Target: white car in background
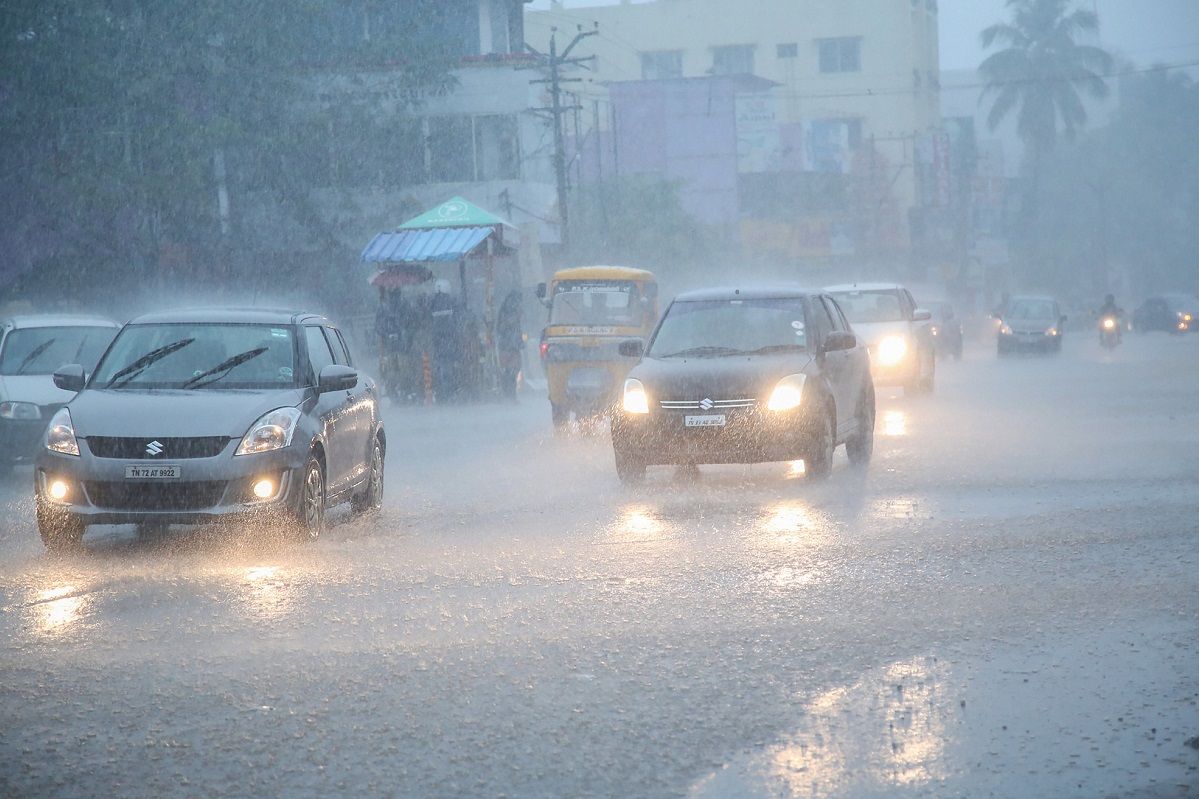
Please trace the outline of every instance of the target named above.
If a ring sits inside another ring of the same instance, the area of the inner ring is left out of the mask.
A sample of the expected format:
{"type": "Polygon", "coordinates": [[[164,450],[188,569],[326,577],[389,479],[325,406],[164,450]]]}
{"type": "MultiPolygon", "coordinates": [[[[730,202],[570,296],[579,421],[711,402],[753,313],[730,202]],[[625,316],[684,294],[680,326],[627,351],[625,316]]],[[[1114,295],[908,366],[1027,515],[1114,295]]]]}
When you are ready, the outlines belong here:
{"type": "Polygon", "coordinates": [[[54,386],[53,372],[66,363],[80,363],[90,372],[119,330],[119,324],[107,318],[92,316],[46,315],[22,315],[0,320],[0,474],[17,462],[31,461],[40,449],[41,437],[49,421],[75,394],[54,386]]]}
{"type": "Polygon", "coordinates": [[[826,287],[825,291],[832,295],[848,319],[854,332],[869,348],[872,374],[876,386],[902,386],[906,393],[929,393],[934,389],[936,368],[935,345],[931,330],[931,311],[917,307],[910,291],[902,285],[893,283],[860,283],[826,287]]]}

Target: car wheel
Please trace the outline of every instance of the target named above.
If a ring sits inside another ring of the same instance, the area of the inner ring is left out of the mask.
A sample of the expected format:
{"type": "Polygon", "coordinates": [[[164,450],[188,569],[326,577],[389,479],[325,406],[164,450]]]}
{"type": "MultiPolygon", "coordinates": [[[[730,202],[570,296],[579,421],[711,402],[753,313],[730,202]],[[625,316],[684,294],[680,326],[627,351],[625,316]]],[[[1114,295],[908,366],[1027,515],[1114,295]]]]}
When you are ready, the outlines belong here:
{"type": "Polygon", "coordinates": [[[53,554],[61,554],[76,551],[80,548],[86,527],[79,519],[63,511],[48,507],[39,500],[36,506],[36,522],[40,536],[47,551],[53,554]]]}
{"type": "Polygon", "coordinates": [[[835,446],[835,433],[832,414],[825,411],[816,423],[809,451],[804,459],[806,477],[811,480],[822,480],[828,477],[831,472],[835,446]]]}
{"type": "Polygon", "coordinates": [[[294,523],[295,537],[301,540],[316,541],[324,530],[326,503],[326,485],[325,470],[319,458],[311,454],[304,469],[294,523]]]}
{"type": "Polygon", "coordinates": [[[557,404],[551,402],[551,415],[555,434],[564,434],[570,418],[570,411],[561,407],[557,404]]]}
{"type": "Polygon", "coordinates": [[[873,390],[863,393],[857,415],[858,431],[846,443],[846,452],[851,465],[857,467],[863,467],[867,465],[872,457],[874,442],[874,432],[876,416],[875,398],[873,390]]]}
{"type": "Polygon", "coordinates": [[[377,436],[372,444],[370,470],[367,485],[363,491],[351,499],[351,507],[354,513],[362,513],[377,510],[381,507],[384,487],[384,454],[381,440],[377,436]]]}
{"type": "Polygon", "coordinates": [[[627,486],[640,485],[644,480],[647,468],[645,462],[636,456],[619,449],[614,449],[615,464],[618,477],[623,484],[627,486]]]}

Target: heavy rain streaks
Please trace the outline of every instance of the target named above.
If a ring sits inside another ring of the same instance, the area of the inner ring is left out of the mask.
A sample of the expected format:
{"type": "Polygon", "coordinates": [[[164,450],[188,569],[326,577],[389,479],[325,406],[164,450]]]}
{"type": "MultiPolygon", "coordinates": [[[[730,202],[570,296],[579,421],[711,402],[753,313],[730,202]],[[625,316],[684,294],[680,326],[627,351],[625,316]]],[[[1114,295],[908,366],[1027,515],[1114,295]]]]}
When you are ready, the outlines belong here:
{"type": "Polygon", "coordinates": [[[0,18],[0,650],[0,797],[384,796],[405,797],[1190,797],[1199,789],[1199,272],[1198,11],[1181,0],[1129,5],[1110,0],[741,0],[330,0],[181,3],[9,0],[0,18]]]}

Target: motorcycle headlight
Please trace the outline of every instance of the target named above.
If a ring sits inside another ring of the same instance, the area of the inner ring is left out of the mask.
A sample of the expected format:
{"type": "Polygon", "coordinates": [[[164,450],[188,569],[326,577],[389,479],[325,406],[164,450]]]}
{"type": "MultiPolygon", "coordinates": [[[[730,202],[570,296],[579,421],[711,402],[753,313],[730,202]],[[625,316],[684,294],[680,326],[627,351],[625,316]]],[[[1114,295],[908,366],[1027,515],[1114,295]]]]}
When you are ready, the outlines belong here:
{"type": "Polygon", "coordinates": [[[877,360],[881,366],[893,366],[899,363],[906,356],[908,348],[906,340],[902,336],[893,335],[882,338],[877,348],[877,360]]]}
{"type": "Polygon", "coordinates": [[[802,402],[804,385],[806,378],[804,374],[793,374],[781,379],[773,390],[769,398],[767,407],[771,411],[787,411],[797,408],[802,402]]]}
{"type": "Polygon", "coordinates": [[[1012,335],[1012,330],[1009,325],[1005,323],[1001,323],[999,329],[1000,334],[1005,336],[1012,335]]]}
{"type": "MultiPolygon", "coordinates": [[[[1046,329],[1045,334],[1048,336],[1053,337],[1058,335],[1058,331],[1056,327],[1050,327],[1046,329]]],[[[1105,329],[1114,329],[1114,324],[1109,320],[1104,323],[1105,329]]]]}
{"type": "Polygon", "coordinates": [[[630,378],[625,381],[623,390],[622,407],[626,413],[635,414],[648,414],[649,410],[648,396],[640,379],[630,378]]]}
{"type": "Polygon", "coordinates": [[[41,418],[41,410],[39,406],[33,403],[9,401],[4,402],[0,402],[0,418],[15,420],[37,420],[41,418]]]}
{"type": "Polygon", "coordinates": [[[273,451],[290,445],[301,414],[297,408],[288,407],[277,409],[266,413],[255,422],[243,438],[235,452],[235,456],[273,451]]]}
{"type": "Polygon", "coordinates": [[[64,407],[59,410],[50,421],[45,436],[45,445],[47,449],[63,454],[79,456],[80,452],[69,410],[64,407]]]}

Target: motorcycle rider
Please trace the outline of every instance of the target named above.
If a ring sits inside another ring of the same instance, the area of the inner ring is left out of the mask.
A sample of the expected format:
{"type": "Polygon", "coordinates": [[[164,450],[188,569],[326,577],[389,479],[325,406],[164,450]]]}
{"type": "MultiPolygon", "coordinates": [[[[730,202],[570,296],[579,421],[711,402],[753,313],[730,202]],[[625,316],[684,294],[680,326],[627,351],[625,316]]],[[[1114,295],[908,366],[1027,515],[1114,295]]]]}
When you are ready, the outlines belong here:
{"type": "Polygon", "coordinates": [[[1122,329],[1123,309],[1116,305],[1114,294],[1108,293],[1105,297],[1103,305],[1098,310],[1097,315],[1100,321],[1101,326],[1104,319],[1110,317],[1114,319],[1116,323],[1116,331],[1117,341],[1122,341],[1122,329]]]}

